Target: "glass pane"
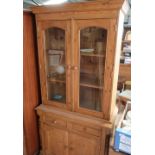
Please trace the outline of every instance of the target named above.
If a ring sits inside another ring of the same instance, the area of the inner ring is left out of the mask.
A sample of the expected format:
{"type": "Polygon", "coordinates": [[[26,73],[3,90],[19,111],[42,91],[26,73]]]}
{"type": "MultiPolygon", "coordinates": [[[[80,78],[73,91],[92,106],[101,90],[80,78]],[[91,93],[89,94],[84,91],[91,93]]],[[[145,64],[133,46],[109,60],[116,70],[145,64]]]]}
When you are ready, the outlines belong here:
{"type": "Polygon", "coordinates": [[[45,31],[45,39],[46,57],[46,66],[47,78],[48,84],[47,82],[48,92],[48,99],[51,100],[57,101],[61,103],[65,103],[66,93],[66,82],[65,63],[65,32],[63,29],[57,28],[50,28],[45,31]]]}
{"type": "Polygon", "coordinates": [[[81,86],[80,87],[80,106],[84,108],[87,108],[92,110],[101,111],[101,107],[102,95],[103,94],[102,90],[97,89],[89,87],[81,86]]]}
{"type": "Polygon", "coordinates": [[[63,103],[65,103],[66,97],[65,92],[66,84],[64,83],[56,82],[52,82],[48,84],[48,94],[49,100],[52,100],[57,101],[63,103]]]}
{"type": "Polygon", "coordinates": [[[106,29],[94,27],[90,27],[82,30],[81,29],[80,36],[80,107],[98,111],[101,111],[102,107],[103,92],[104,76],[105,55],[106,53],[107,33],[106,29]]]}

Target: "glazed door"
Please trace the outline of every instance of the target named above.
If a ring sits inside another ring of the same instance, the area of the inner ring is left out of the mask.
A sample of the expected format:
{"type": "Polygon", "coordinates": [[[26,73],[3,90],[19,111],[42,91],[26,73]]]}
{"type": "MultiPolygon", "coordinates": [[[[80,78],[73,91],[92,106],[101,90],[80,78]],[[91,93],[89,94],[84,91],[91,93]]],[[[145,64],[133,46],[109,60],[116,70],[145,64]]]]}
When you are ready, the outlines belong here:
{"type": "MultiPolygon", "coordinates": [[[[110,100],[107,100],[107,93],[111,92],[112,83],[111,82],[111,75],[113,68],[113,61],[114,49],[113,42],[112,33],[114,29],[111,24],[109,19],[96,19],[92,20],[76,20],[74,24],[74,50],[75,54],[74,59],[74,81],[76,81],[74,85],[75,92],[74,93],[74,100],[75,108],[74,110],[78,112],[103,118],[108,108],[108,105],[110,105],[110,100]]],[[[110,93],[108,98],[111,98],[110,93]]]]}
{"type": "Polygon", "coordinates": [[[100,145],[99,138],[95,137],[91,137],[90,135],[87,137],[79,134],[73,133],[69,133],[69,155],[99,155],[100,149],[100,145]]]}
{"type": "Polygon", "coordinates": [[[59,129],[51,127],[47,125],[44,125],[43,128],[43,151],[44,155],[68,155],[68,132],[64,130],[59,129]]]}
{"type": "Polygon", "coordinates": [[[70,22],[66,20],[67,21],[54,21],[42,22],[38,23],[38,42],[39,58],[41,83],[43,102],[45,104],[49,104],[53,106],[69,109],[71,108],[70,93],[71,82],[70,77],[70,59],[71,61],[70,54],[70,22]]]}

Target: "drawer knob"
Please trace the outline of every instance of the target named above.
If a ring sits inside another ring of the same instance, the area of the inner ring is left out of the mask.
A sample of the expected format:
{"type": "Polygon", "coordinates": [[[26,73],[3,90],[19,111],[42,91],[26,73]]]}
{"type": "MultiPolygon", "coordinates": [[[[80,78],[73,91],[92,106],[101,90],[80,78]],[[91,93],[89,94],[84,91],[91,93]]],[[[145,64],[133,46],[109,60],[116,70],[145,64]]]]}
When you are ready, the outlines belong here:
{"type": "Polygon", "coordinates": [[[55,120],[52,122],[55,124],[58,122],[55,120]]]}

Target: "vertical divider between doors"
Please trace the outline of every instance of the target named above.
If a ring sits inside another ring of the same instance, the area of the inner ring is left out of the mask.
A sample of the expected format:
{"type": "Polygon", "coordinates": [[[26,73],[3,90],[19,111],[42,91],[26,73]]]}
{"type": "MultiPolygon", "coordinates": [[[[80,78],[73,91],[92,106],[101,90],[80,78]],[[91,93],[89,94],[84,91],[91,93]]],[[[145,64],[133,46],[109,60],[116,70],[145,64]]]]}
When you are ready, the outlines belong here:
{"type": "Polygon", "coordinates": [[[79,80],[80,65],[79,56],[79,45],[80,47],[79,42],[79,28],[78,21],[72,20],[72,24],[73,28],[72,27],[73,32],[72,30],[73,36],[73,52],[74,50],[73,59],[73,61],[74,59],[72,68],[73,72],[73,80],[74,84],[73,82],[74,88],[74,96],[73,94],[74,98],[73,97],[74,105],[74,111],[78,111],[79,105],[79,85],[80,87],[79,80]]]}
{"type": "MultiPolygon", "coordinates": [[[[73,55],[74,47],[74,22],[72,18],[71,20],[71,31],[70,35],[71,41],[71,48],[70,46],[71,52],[70,51],[71,56],[71,67],[74,63],[74,53],[73,55]]],[[[71,71],[71,97],[72,107],[72,111],[74,111],[74,81],[73,83],[74,79],[74,74],[72,70],[71,71]]]]}
{"type": "Polygon", "coordinates": [[[72,84],[71,83],[72,87],[72,95],[71,93],[72,99],[72,111],[75,111],[76,110],[76,106],[78,105],[76,105],[78,101],[77,100],[78,93],[77,91],[78,87],[77,72],[74,68],[76,64],[76,62],[77,56],[76,58],[77,52],[77,36],[75,35],[78,35],[74,33],[76,33],[75,22],[75,21],[72,17],[71,20],[71,59],[72,57],[71,66],[71,74],[72,72],[71,76],[72,74],[71,78],[72,84]]]}
{"type": "Polygon", "coordinates": [[[69,67],[71,64],[71,56],[70,41],[71,41],[70,38],[70,33],[71,33],[70,29],[70,25],[69,21],[67,21],[66,32],[65,30],[66,34],[65,33],[66,41],[66,50],[65,48],[66,52],[66,77],[67,75],[66,80],[66,89],[67,93],[66,91],[67,106],[70,111],[72,107],[71,106],[71,74],[70,67],[69,67]]]}

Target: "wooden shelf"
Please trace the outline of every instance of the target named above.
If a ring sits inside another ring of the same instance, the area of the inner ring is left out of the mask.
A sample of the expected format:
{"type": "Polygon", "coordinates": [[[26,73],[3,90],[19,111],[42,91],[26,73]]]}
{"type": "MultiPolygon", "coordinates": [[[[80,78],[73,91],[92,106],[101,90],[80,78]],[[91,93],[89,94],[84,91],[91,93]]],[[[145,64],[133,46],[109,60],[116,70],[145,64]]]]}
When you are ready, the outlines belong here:
{"type": "Polygon", "coordinates": [[[66,104],[66,98],[58,99],[50,98],[50,100],[54,101],[59,103],[66,104]]]}
{"type": "Polygon", "coordinates": [[[103,87],[96,85],[89,84],[85,83],[80,83],[80,86],[89,87],[90,88],[103,89],[103,87]]]}
{"type": "Polygon", "coordinates": [[[100,54],[88,53],[81,53],[81,56],[85,56],[96,57],[105,57],[105,55],[100,54]]]}
{"type": "Polygon", "coordinates": [[[129,64],[120,63],[120,66],[124,66],[131,67],[131,63],[129,64]]]}
{"type": "Polygon", "coordinates": [[[66,81],[64,80],[56,79],[48,78],[48,81],[51,82],[66,83],[66,81]]]}
{"type": "Polygon", "coordinates": [[[131,40],[125,40],[123,41],[121,42],[123,43],[131,43],[131,40]]]}
{"type": "Polygon", "coordinates": [[[80,86],[89,87],[90,88],[103,89],[103,86],[101,85],[99,85],[99,79],[93,78],[96,77],[91,74],[81,74],[80,79],[80,86]]]}

